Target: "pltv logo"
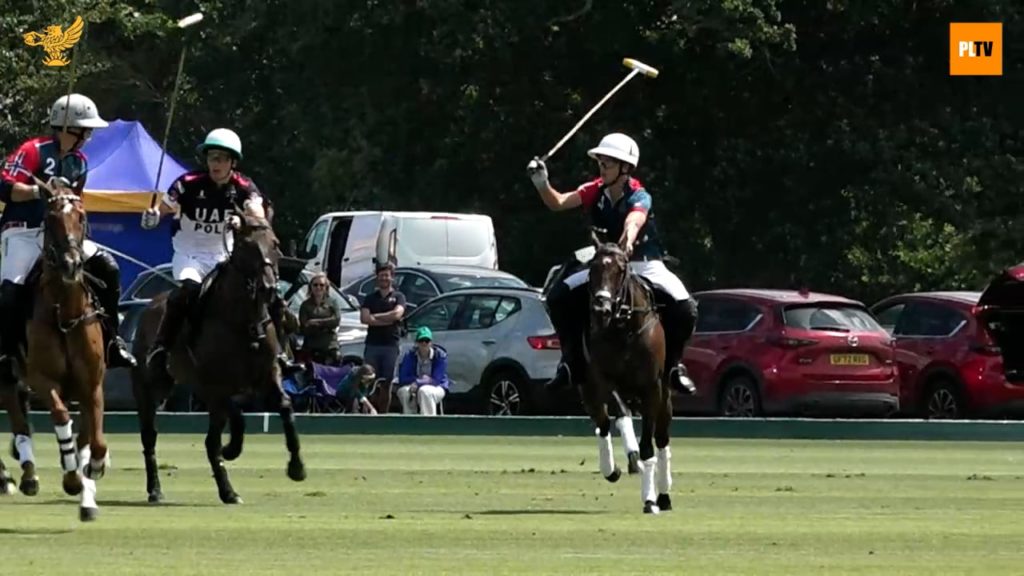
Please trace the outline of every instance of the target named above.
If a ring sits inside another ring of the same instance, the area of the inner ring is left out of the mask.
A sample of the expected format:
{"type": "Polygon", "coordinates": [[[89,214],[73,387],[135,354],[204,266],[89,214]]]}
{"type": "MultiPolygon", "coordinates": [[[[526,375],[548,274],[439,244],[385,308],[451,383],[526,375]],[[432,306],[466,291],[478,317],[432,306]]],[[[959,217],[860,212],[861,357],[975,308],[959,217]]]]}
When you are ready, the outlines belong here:
{"type": "Polygon", "coordinates": [[[950,76],[1001,76],[1003,48],[1001,23],[951,23],[949,40],[950,48],[950,76]]]}

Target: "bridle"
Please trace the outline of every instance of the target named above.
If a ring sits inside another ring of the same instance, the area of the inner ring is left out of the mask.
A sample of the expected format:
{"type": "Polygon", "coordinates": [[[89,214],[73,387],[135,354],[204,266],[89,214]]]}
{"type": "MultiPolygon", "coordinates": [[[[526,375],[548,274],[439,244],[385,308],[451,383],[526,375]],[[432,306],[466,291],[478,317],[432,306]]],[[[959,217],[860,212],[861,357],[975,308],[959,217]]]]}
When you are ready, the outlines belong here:
{"type": "MultiPolygon", "coordinates": [[[[66,245],[62,244],[52,229],[44,227],[44,246],[43,259],[46,266],[59,270],[62,265],[61,259],[65,251],[72,251],[80,255],[80,266],[84,266],[84,219],[83,221],[83,239],[67,234],[66,239],[66,245]]],[[[75,318],[68,320],[63,319],[61,306],[59,302],[53,303],[58,328],[62,333],[66,334],[83,323],[103,314],[93,302],[93,295],[86,286],[84,280],[88,276],[83,269],[83,287],[88,297],[90,311],[86,312],[75,318]]],[[[73,194],[58,194],[47,199],[48,207],[60,203],[70,203],[69,206],[74,209],[74,202],[80,202],[81,198],[73,194]]]]}
{"type": "MultiPolygon", "coordinates": [[[[629,265],[624,252],[613,244],[604,244],[597,252],[594,257],[595,262],[599,258],[610,255],[625,260],[618,287],[614,295],[603,289],[591,293],[592,299],[610,301],[612,311],[611,326],[623,328],[636,316],[648,315],[647,321],[637,333],[643,333],[656,319],[653,295],[650,291],[636,276],[629,265]],[[636,286],[644,290],[648,305],[644,307],[638,307],[634,305],[633,291],[636,286]]],[[[591,312],[596,311],[596,307],[592,306],[591,312]]]]}

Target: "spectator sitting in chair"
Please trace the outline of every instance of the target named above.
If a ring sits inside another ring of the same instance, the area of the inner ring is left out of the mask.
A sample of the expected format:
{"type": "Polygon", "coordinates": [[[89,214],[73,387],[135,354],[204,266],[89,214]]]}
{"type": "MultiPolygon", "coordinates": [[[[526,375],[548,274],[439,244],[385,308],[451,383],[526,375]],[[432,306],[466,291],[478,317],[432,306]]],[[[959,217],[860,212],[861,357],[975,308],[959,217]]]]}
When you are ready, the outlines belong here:
{"type": "Polygon", "coordinates": [[[368,398],[366,394],[371,393],[376,377],[373,367],[367,364],[363,364],[354,368],[339,382],[336,392],[337,397],[348,410],[353,413],[365,413],[376,415],[377,411],[368,398]]]}
{"type": "Polygon", "coordinates": [[[415,338],[416,346],[405,354],[399,366],[398,387],[397,394],[405,414],[414,413],[414,401],[419,407],[419,412],[424,415],[437,415],[437,405],[444,399],[449,386],[447,371],[447,353],[440,347],[432,344],[432,333],[429,328],[424,326],[417,330],[415,338]]]}

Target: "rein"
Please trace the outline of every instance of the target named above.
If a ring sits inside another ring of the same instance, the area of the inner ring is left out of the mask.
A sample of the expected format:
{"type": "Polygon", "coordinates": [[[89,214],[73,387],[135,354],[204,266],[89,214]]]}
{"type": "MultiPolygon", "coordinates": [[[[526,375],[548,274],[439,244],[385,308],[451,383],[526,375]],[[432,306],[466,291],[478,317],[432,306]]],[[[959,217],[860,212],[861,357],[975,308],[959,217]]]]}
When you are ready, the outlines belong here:
{"type": "MultiPolygon", "coordinates": [[[[98,279],[82,270],[83,280],[80,284],[85,295],[86,300],[85,307],[92,309],[70,320],[62,319],[62,309],[60,303],[53,304],[58,329],[65,335],[81,325],[98,317],[105,316],[105,312],[94,303],[95,299],[85,280],[92,280],[102,284],[98,279]]],[[[58,242],[52,239],[53,232],[44,227],[44,238],[45,250],[43,256],[44,268],[58,268],[61,255],[61,249],[58,242]]],[[[72,194],[59,194],[46,199],[48,204],[53,204],[59,202],[78,202],[82,199],[72,194]]],[[[83,252],[82,239],[69,237],[67,249],[83,252]]]]}
{"type": "MultiPolygon", "coordinates": [[[[609,327],[614,329],[627,330],[630,322],[638,317],[646,319],[636,331],[627,331],[626,335],[627,343],[646,333],[658,319],[652,293],[635,274],[627,262],[620,283],[615,295],[611,299],[614,312],[609,327]],[[636,306],[635,301],[638,288],[645,297],[648,303],[646,306],[636,306]]],[[[596,254],[594,258],[598,258],[600,254],[596,254]]],[[[595,294],[591,293],[592,299],[595,294]]]]}

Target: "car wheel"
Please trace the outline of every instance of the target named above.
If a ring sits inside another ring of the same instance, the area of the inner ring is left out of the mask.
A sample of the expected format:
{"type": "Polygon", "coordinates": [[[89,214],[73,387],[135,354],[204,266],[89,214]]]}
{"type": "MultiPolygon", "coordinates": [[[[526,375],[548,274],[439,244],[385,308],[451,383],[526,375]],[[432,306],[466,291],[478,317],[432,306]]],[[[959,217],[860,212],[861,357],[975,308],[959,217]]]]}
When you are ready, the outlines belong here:
{"type": "Polygon", "coordinates": [[[762,412],[758,388],[753,379],[748,376],[742,375],[732,377],[724,383],[719,400],[719,414],[726,417],[751,417],[760,416],[762,412]]]}
{"type": "Polygon", "coordinates": [[[956,385],[950,379],[942,378],[931,382],[927,388],[923,403],[925,419],[959,419],[963,417],[964,407],[962,396],[956,385]]]}
{"type": "Polygon", "coordinates": [[[527,389],[528,383],[523,377],[514,371],[508,370],[500,370],[487,377],[484,388],[487,406],[485,413],[494,416],[515,416],[525,414],[528,407],[528,393],[527,389]]]}

